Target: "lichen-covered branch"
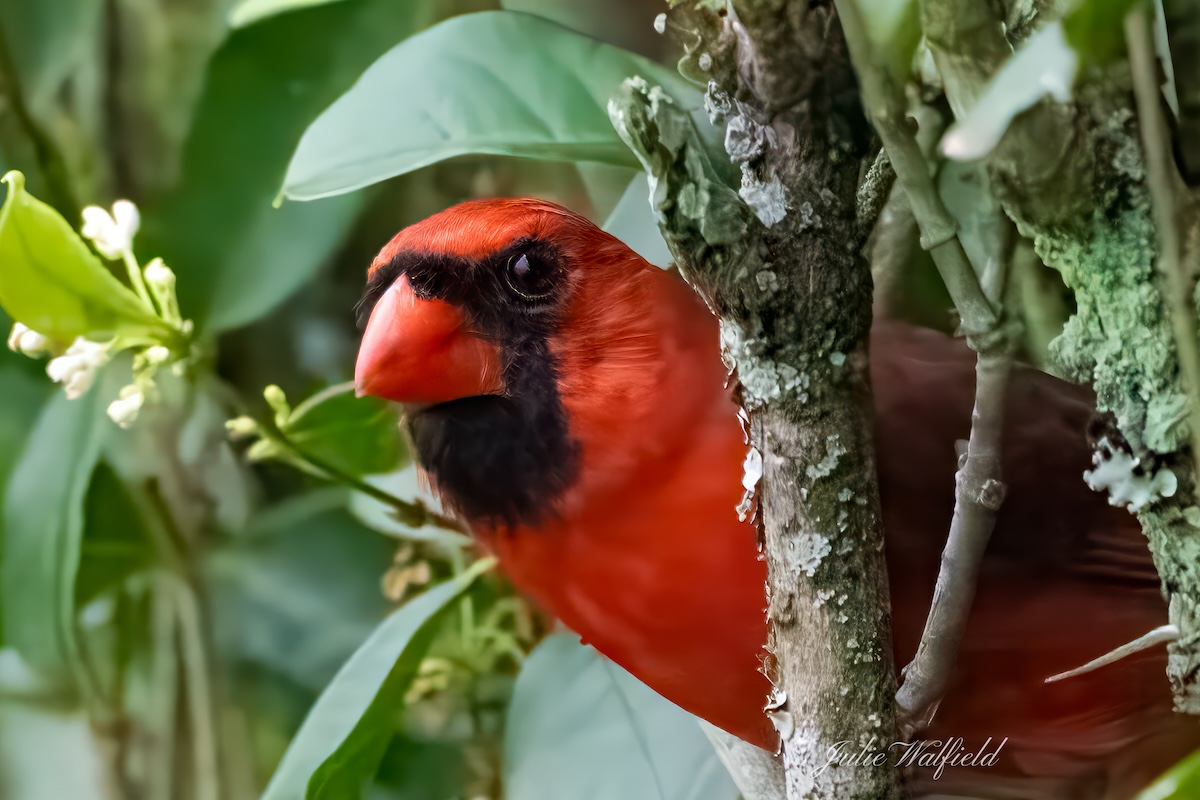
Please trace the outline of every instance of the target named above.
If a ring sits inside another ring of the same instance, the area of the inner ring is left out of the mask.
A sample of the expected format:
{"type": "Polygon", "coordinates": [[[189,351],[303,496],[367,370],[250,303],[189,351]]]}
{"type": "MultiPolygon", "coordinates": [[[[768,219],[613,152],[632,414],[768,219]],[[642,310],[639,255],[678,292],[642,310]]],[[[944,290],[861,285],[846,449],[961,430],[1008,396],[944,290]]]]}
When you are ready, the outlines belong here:
{"type": "Polygon", "coordinates": [[[899,797],[898,771],[848,763],[829,763],[830,750],[838,741],[889,742],[894,735],[894,681],[886,580],[871,433],[866,344],[871,320],[871,279],[855,221],[857,180],[868,152],[868,132],[832,5],[804,0],[746,0],[732,4],[699,0],[677,9],[676,27],[691,29],[684,69],[710,79],[706,102],[710,120],[694,118],[655,88],[631,81],[610,109],[615,125],[650,173],[660,224],[680,268],[720,317],[724,354],[738,380],[749,433],[746,484],[755,490],[769,574],[768,612],[777,691],[769,710],[782,736],[787,797],[843,800],[899,797]],[[724,134],[723,148],[704,133],[714,123],[724,134]]]}
{"type": "MultiPolygon", "coordinates": [[[[1169,620],[1181,633],[1169,647],[1168,672],[1179,709],[1200,714],[1200,511],[1194,500],[1195,475],[1188,449],[1187,396],[1182,387],[1177,343],[1155,266],[1159,239],[1146,182],[1146,167],[1139,143],[1128,68],[1123,62],[1104,68],[1092,67],[1075,88],[1075,102],[1066,105],[1044,101],[1016,119],[987,165],[1006,210],[1046,265],[1060,271],[1078,306],[1049,352],[1059,372],[1096,388],[1098,411],[1109,413],[1116,424],[1096,454],[1097,468],[1088,474],[1089,484],[1136,513],[1147,536],[1168,599],[1169,620]]],[[[955,57],[937,61],[948,94],[978,83],[979,73],[954,74],[962,59],[1001,50],[1005,34],[998,21],[975,27],[973,37],[958,36],[951,24],[936,39],[939,50],[955,57]],[[981,46],[979,35],[992,37],[988,47],[981,46]]],[[[922,10],[938,5],[961,6],[970,0],[922,0],[922,10]]],[[[1194,208],[1187,217],[1174,220],[1182,231],[1195,228],[1194,208]]],[[[949,97],[953,109],[968,107],[970,97],[949,97]]]]}
{"type": "Polygon", "coordinates": [[[1143,10],[1136,8],[1127,15],[1126,28],[1130,67],[1133,78],[1149,193],[1158,235],[1158,271],[1166,288],[1165,297],[1179,359],[1181,378],[1189,403],[1191,446],[1196,473],[1200,475],[1200,345],[1197,341],[1196,314],[1192,296],[1191,278],[1181,263],[1182,245],[1178,221],[1181,214],[1182,185],[1173,167],[1171,143],[1161,105],[1158,76],[1150,30],[1143,10]]]}

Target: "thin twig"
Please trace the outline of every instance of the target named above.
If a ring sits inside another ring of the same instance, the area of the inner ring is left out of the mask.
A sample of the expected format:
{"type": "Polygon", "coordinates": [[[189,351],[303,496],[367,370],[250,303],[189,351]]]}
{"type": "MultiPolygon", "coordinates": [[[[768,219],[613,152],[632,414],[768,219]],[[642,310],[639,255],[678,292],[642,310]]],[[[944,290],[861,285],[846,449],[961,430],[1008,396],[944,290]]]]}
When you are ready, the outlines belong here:
{"type": "Polygon", "coordinates": [[[1157,268],[1166,286],[1164,293],[1171,319],[1183,381],[1190,408],[1191,449],[1196,476],[1200,476],[1200,358],[1192,297],[1191,281],[1181,261],[1181,246],[1178,224],[1180,208],[1179,178],[1174,171],[1169,132],[1162,112],[1153,43],[1143,8],[1135,7],[1127,16],[1125,21],[1128,55],[1133,81],[1148,184],[1159,240],[1157,268]]]}
{"type": "Polygon", "coordinates": [[[430,525],[448,530],[466,533],[460,522],[431,510],[420,500],[405,500],[380,489],[326,461],[305,451],[293,442],[273,424],[262,425],[264,433],[295,456],[326,475],[330,479],[345,485],[395,509],[401,516],[402,522],[414,528],[430,525]]]}
{"type": "Polygon", "coordinates": [[[730,775],[744,800],[786,800],[785,778],[782,762],[766,751],[700,719],[701,727],[714,749],[719,759],[730,775]]]}
{"type": "Polygon", "coordinates": [[[1057,674],[1045,679],[1045,683],[1055,682],[1088,673],[1132,655],[1158,645],[1172,642],[1178,639],[1180,634],[1178,628],[1172,624],[1167,624],[1154,629],[1135,640],[1119,647],[1077,668],[1057,674]]]}
{"type": "Polygon", "coordinates": [[[194,589],[184,579],[176,581],[175,603],[180,634],[181,653],[185,677],[185,690],[193,747],[193,773],[195,780],[195,800],[220,800],[221,794],[215,715],[207,651],[198,602],[194,589]]]}
{"type": "Polygon", "coordinates": [[[904,120],[903,95],[883,67],[876,63],[857,5],[853,0],[836,0],[853,62],[861,82],[864,101],[910,204],[921,233],[921,245],[930,252],[960,316],[962,331],[978,354],[975,403],[967,451],[956,477],[955,509],[929,614],[914,661],[904,670],[904,681],[897,695],[898,727],[906,738],[929,723],[946,690],[973,601],[979,570],[1004,492],[1000,474],[1000,440],[1004,395],[1011,363],[1007,331],[968,258],[957,233],[957,223],[945,207],[935,187],[918,142],[904,120]]]}
{"type": "Polygon", "coordinates": [[[152,800],[170,800],[173,795],[175,756],[174,748],[178,691],[178,674],[177,619],[173,594],[177,576],[164,572],[153,576],[150,596],[152,623],[152,679],[159,701],[155,705],[155,715],[159,717],[153,741],[156,753],[148,766],[147,795],[152,800]]]}

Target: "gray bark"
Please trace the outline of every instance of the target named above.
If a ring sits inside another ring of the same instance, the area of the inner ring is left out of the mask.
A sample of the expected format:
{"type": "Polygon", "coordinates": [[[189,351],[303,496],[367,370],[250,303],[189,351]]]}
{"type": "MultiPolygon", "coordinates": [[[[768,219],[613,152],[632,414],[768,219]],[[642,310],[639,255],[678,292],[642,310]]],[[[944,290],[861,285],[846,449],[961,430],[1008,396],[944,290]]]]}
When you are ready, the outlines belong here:
{"type": "Polygon", "coordinates": [[[707,101],[713,122],[724,131],[724,148],[714,142],[707,120],[696,121],[654,88],[633,80],[609,109],[616,126],[650,172],[663,232],[682,271],[720,317],[724,355],[737,378],[751,446],[746,482],[757,494],[743,506],[758,515],[769,574],[769,618],[777,688],[770,713],[782,734],[788,798],[890,798],[900,796],[900,773],[889,767],[828,763],[836,742],[851,742],[855,753],[874,736],[882,749],[894,739],[894,679],[886,574],[873,452],[867,340],[871,319],[870,269],[861,254],[865,234],[855,220],[857,180],[868,163],[867,128],[832,4],[792,0],[746,0],[732,5],[703,0],[682,8],[675,24],[696,32],[682,67],[710,80],[707,101]]]}

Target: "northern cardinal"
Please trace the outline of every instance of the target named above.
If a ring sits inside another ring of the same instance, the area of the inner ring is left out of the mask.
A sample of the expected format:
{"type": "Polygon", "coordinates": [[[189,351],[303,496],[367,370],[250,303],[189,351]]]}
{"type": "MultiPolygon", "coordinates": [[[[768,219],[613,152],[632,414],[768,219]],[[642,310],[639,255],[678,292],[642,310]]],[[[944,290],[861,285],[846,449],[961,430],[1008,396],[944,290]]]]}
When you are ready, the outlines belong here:
{"type": "MultiPolygon", "coordinates": [[[[676,273],[658,269],[582,217],[547,201],[472,200],[397,233],[372,263],[362,313],[369,316],[356,366],[357,391],[403,403],[417,458],[429,482],[521,589],[601,652],[676,704],[757,745],[774,749],[778,739],[762,709],[771,687],[763,673],[766,573],[752,525],[737,518],[746,448],[719,351],[717,320],[676,273]]],[[[1003,467],[1008,486],[950,688],[926,738],[962,737],[968,747],[1009,738],[993,767],[915,772],[916,788],[978,797],[1115,798],[1128,796],[1200,742],[1195,721],[1173,714],[1162,652],[1144,653],[1073,679],[1046,685],[1044,678],[1081,665],[1167,621],[1158,579],[1136,520],[1087,488],[1080,476],[1091,462],[1085,432],[1093,407],[1087,391],[1027,368],[1014,373],[1008,398],[1003,467]]],[[[968,435],[973,397],[973,354],[941,333],[878,321],[871,342],[878,462],[898,664],[913,654],[927,613],[954,501],[955,441],[968,435]]]]}

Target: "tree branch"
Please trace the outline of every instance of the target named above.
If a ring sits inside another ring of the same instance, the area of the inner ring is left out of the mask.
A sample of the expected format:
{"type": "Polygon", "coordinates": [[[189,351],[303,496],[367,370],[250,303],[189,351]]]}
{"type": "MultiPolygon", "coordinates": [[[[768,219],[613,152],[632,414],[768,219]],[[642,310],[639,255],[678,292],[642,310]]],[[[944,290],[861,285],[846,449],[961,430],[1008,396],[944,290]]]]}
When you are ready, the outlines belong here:
{"type": "Polygon", "coordinates": [[[957,223],[942,202],[918,142],[904,120],[903,94],[876,58],[854,0],[839,0],[838,4],[852,58],[861,82],[864,101],[910,203],[921,233],[921,246],[929,250],[959,313],[963,330],[978,355],[975,404],[970,439],[956,479],[955,509],[940,568],[931,608],[914,660],[904,669],[904,680],[897,697],[900,734],[907,739],[930,722],[947,688],[975,593],[979,570],[1005,492],[1000,473],[1000,448],[1005,390],[1011,363],[1010,339],[957,235],[957,223]]]}
{"type": "Polygon", "coordinates": [[[869,134],[832,4],[802,0],[744,0],[726,8],[707,0],[684,7],[690,28],[684,67],[710,78],[706,103],[712,121],[724,130],[724,147],[713,145],[708,120],[697,121],[655,88],[632,80],[610,108],[615,126],[651,174],[660,225],[681,270],[720,317],[724,356],[737,377],[751,442],[745,484],[755,487],[769,578],[768,613],[777,692],[770,713],[782,735],[787,798],[884,800],[900,796],[899,771],[829,757],[836,742],[876,740],[880,751],[894,738],[894,679],[883,545],[875,475],[866,348],[871,318],[870,269],[861,254],[864,238],[855,224],[857,180],[869,152],[869,134]]]}

